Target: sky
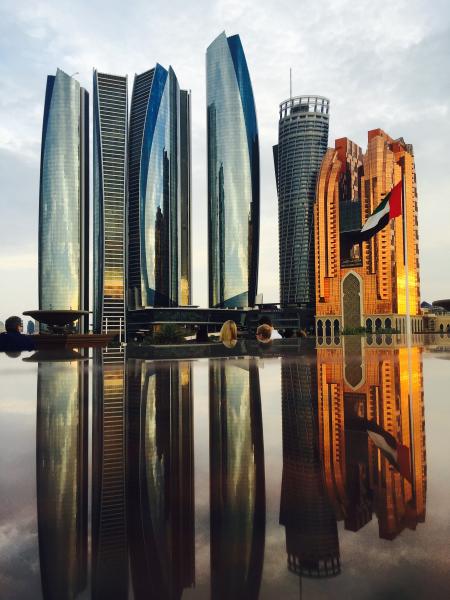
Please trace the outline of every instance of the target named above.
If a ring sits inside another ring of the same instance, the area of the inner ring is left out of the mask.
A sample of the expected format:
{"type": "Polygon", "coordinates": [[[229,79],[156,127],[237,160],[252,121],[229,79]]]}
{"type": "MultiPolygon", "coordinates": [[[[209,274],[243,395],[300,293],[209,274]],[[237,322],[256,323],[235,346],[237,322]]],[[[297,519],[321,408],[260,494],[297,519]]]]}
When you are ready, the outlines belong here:
{"type": "Polygon", "coordinates": [[[130,95],[135,74],[151,68],[157,62],[174,68],[181,87],[192,91],[193,252],[193,303],[207,306],[207,252],[206,103],[205,54],[207,46],[221,31],[241,36],[253,86],[259,128],[261,163],[261,202],[259,290],[266,302],[279,300],[277,200],[271,147],[277,142],[279,104],[289,96],[289,68],[293,69],[293,95],[318,94],[331,99],[329,145],[333,147],[335,138],[347,136],[366,149],[368,130],[380,127],[394,138],[401,137],[414,146],[418,186],[421,287],[422,300],[450,298],[450,162],[448,157],[450,89],[450,5],[447,0],[383,0],[289,1],[209,0],[160,2],[107,0],[47,1],[0,0],[0,319],[38,307],[37,284],[37,250],[40,148],[46,77],[60,67],[92,92],[92,69],[128,76],[130,95]]]}

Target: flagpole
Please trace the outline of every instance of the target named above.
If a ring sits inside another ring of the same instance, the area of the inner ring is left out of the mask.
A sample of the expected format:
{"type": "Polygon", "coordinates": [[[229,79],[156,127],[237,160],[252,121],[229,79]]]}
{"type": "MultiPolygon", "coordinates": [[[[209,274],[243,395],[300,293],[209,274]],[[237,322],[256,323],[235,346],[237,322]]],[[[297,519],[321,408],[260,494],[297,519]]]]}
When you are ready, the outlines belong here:
{"type": "Polygon", "coordinates": [[[408,402],[410,422],[410,441],[411,463],[411,481],[413,498],[415,503],[416,484],[415,486],[415,466],[414,443],[414,422],[413,399],[412,372],[412,341],[411,322],[410,305],[409,282],[408,244],[407,231],[407,213],[406,190],[405,174],[406,168],[406,161],[404,156],[403,159],[402,181],[403,227],[404,251],[405,288],[406,296],[406,328],[407,342],[408,364],[408,390],[409,402],[408,402]]]}
{"type": "Polygon", "coordinates": [[[403,224],[404,252],[404,260],[405,282],[406,306],[406,331],[408,348],[411,346],[411,324],[410,305],[409,282],[408,244],[407,231],[407,207],[406,196],[405,173],[406,162],[403,158],[402,184],[403,224]]]}

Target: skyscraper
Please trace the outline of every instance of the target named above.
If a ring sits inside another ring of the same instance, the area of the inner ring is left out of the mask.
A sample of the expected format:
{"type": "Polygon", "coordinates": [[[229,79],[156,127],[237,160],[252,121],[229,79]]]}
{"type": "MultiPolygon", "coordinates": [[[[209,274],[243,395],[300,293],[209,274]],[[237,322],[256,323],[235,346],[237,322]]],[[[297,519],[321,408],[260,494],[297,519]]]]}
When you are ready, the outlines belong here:
{"type": "Polygon", "coordinates": [[[190,295],[190,244],[189,240],[190,198],[190,95],[186,92],[181,94],[176,76],[171,66],[168,71],[158,64],[154,68],[135,77],[131,106],[129,140],[129,198],[128,221],[129,248],[128,261],[128,299],[130,310],[156,306],[178,306],[190,295]],[[182,260],[182,250],[185,254],[182,260]]]}
{"type": "Polygon", "coordinates": [[[93,147],[94,159],[93,171],[94,181],[94,331],[100,333],[106,330],[116,331],[125,326],[125,248],[124,242],[125,224],[126,173],[128,104],[127,77],[100,73],[94,69],[94,117],[93,121],[94,133],[93,147]]]}
{"type": "Polygon", "coordinates": [[[180,210],[181,224],[181,252],[180,275],[181,279],[180,300],[180,304],[184,306],[192,304],[192,283],[191,260],[191,96],[190,91],[180,90],[180,172],[181,194],[181,206],[180,210]]]}
{"type": "Polygon", "coordinates": [[[370,331],[391,327],[405,333],[406,297],[403,222],[403,216],[391,220],[387,226],[366,242],[358,238],[361,226],[377,207],[392,187],[404,177],[406,195],[405,202],[408,257],[408,276],[410,305],[413,332],[423,327],[420,315],[420,291],[416,181],[413,148],[402,139],[394,140],[382,130],[376,129],[368,132],[368,149],[364,155],[359,146],[346,138],[336,140],[334,149],[329,149],[324,157],[319,176],[315,212],[316,280],[316,322],[318,335],[330,336],[332,330],[365,326],[370,331]]]}
{"type": "MultiPolygon", "coordinates": [[[[66,310],[87,310],[89,302],[89,275],[88,260],[89,238],[89,120],[88,94],[76,80],[59,69],[55,76],[48,76],[45,101],[41,153],[39,217],[39,308],[43,310],[55,309],[66,310]]],[[[88,320],[83,316],[78,323],[81,331],[87,331],[88,320]]]]}
{"type": "Polygon", "coordinates": [[[236,35],[227,38],[223,31],[209,47],[206,54],[207,88],[208,190],[208,249],[209,271],[209,306],[214,307],[242,307],[254,305],[257,289],[259,238],[259,141],[254,100],[249,73],[240,37],[236,35]]]}
{"type": "Polygon", "coordinates": [[[279,234],[280,301],[283,306],[290,304],[313,309],[315,301],[314,224],[313,218],[316,182],[322,159],[327,149],[329,121],[329,100],[319,96],[299,96],[291,98],[280,105],[279,136],[278,145],[274,146],[274,159],[278,196],[279,234]]]}

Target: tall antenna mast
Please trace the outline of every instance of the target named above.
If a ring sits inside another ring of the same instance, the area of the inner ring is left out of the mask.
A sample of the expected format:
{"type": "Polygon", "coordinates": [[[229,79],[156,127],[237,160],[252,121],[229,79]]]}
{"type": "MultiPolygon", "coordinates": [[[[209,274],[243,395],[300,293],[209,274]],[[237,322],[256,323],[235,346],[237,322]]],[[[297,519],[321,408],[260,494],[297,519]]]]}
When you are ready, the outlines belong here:
{"type": "Polygon", "coordinates": [[[290,99],[292,99],[292,68],[290,68],[290,99]]]}

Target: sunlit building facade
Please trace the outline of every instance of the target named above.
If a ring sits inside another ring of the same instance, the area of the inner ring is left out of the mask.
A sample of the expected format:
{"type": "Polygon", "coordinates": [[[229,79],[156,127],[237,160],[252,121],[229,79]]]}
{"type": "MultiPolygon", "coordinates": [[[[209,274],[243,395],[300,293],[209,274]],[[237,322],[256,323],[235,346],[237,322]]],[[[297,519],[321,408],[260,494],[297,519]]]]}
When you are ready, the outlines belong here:
{"type": "Polygon", "coordinates": [[[228,308],[254,306],[258,275],[260,179],[259,168],[259,141],[254,98],[247,64],[240,38],[237,34],[228,38],[224,31],[209,45],[206,54],[207,90],[208,199],[208,250],[209,272],[209,307],[224,307],[228,308]]]}
{"type": "Polygon", "coordinates": [[[101,73],[94,69],[93,83],[94,95],[93,128],[93,142],[94,244],[94,332],[101,333],[108,331],[118,331],[125,327],[125,220],[128,102],[128,94],[127,77],[101,73]]]}
{"type": "Polygon", "coordinates": [[[278,143],[274,148],[274,158],[278,197],[280,301],[282,306],[295,305],[312,309],[315,304],[314,231],[314,207],[316,183],[320,166],[328,144],[329,116],[330,101],[322,96],[299,96],[291,98],[280,105],[278,143]]]}
{"type": "Polygon", "coordinates": [[[335,149],[328,149],[323,160],[317,184],[315,211],[316,296],[316,334],[328,336],[345,329],[364,327],[368,330],[395,329],[402,332],[406,331],[406,284],[403,217],[392,219],[387,226],[367,241],[358,241],[358,234],[363,224],[393,187],[404,177],[408,263],[409,298],[413,332],[421,331],[419,262],[416,181],[413,148],[402,139],[394,140],[379,128],[368,132],[368,148],[364,155],[360,147],[345,137],[335,141],[335,149]]]}
{"type": "Polygon", "coordinates": [[[129,134],[128,178],[128,302],[130,310],[158,306],[174,306],[190,302],[190,200],[190,93],[180,91],[176,76],[172,68],[166,69],[158,64],[154,68],[135,77],[131,104],[129,134]]]}
{"type": "Polygon", "coordinates": [[[345,528],[351,531],[358,531],[376,515],[380,538],[393,540],[406,528],[412,529],[425,520],[427,476],[424,411],[422,348],[414,346],[411,350],[412,393],[410,397],[409,382],[408,347],[394,347],[393,340],[379,340],[382,345],[376,345],[374,337],[343,340],[343,346],[317,348],[318,418],[320,445],[326,488],[337,518],[344,521],[345,528]],[[355,427],[355,422],[364,419],[373,421],[410,450],[413,480],[408,481],[381,453],[366,433],[355,427]]]}
{"type": "MultiPolygon", "coordinates": [[[[48,76],[47,81],[42,135],[39,200],[39,309],[44,310],[87,310],[89,302],[89,99],[87,91],[73,78],[58,68],[56,76],[48,76]]],[[[88,329],[88,320],[83,316],[78,323],[82,332],[88,329]]]]}

